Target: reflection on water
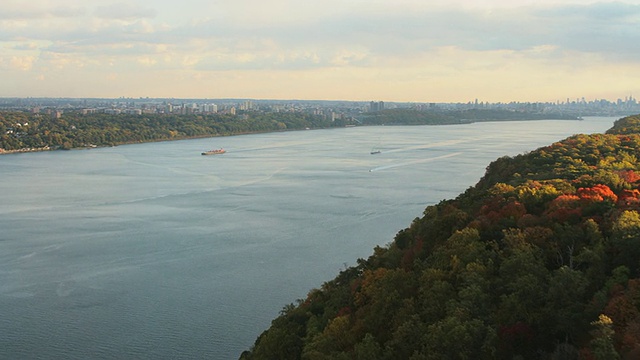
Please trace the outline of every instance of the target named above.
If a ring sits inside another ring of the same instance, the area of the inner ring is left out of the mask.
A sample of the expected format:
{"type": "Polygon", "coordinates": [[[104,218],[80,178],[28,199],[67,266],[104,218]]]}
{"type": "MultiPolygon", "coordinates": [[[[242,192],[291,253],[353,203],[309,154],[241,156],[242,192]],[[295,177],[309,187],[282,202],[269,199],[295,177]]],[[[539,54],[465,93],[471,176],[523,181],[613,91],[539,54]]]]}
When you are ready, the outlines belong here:
{"type": "Polygon", "coordinates": [[[501,122],[454,126],[370,127],[266,134],[133,145],[78,151],[19,154],[0,157],[0,306],[0,358],[66,358],[233,359],[250,346],[283,306],[305,296],[307,291],[334,277],[344,264],[353,265],[358,257],[367,257],[375,245],[385,245],[430,204],[453,197],[477,181],[490,161],[545,145],[575,133],[603,132],[612,125],[614,118],[595,118],[582,121],[501,122]],[[202,150],[224,146],[228,153],[212,157],[200,156],[202,150]],[[382,150],[380,154],[370,155],[372,145],[382,150]]]}

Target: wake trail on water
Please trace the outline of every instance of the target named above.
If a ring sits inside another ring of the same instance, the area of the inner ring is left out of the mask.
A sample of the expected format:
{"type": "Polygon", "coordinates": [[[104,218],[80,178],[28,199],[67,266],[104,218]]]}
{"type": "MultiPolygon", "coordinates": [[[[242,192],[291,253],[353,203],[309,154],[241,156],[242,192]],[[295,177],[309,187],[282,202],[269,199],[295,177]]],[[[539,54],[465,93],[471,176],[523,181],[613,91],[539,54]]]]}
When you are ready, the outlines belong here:
{"type": "Polygon", "coordinates": [[[264,145],[256,147],[252,147],[233,149],[233,153],[256,152],[262,152],[266,150],[277,149],[281,149],[293,147],[303,147],[307,146],[327,142],[324,140],[306,140],[302,141],[294,141],[278,142],[264,145]]]}
{"type": "Polygon", "coordinates": [[[425,149],[443,146],[448,146],[466,142],[474,139],[460,139],[456,140],[452,140],[433,143],[429,144],[413,146],[406,147],[394,149],[382,151],[382,153],[392,153],[408,151],[415,150],[425,149]]]}
{"type": "Polygon", "coordinates": [[[431,158],[423,159],[412,161],[381,166],[373,168],[368,171],[373,172],[399,167],[411,165],[421,163],[429,162],[456,156],[463,154],[462,152],[453,153],[440,156],[431,158]]]}
{"type": "Polygon", "coordinates": [[[454,139],[445,141],[435,142],[427,144],[417,145],[404,147],[393,149],[386,150],[382,150],[381,153],[393,153],[409,151],[426,149],[456,145],[463,143],[470,143],[481,140],[485,141],[490,140],[494,138],[499,139],[499,135],[486,134],[481,135],[470,136],[458,139],[454,139]]]}

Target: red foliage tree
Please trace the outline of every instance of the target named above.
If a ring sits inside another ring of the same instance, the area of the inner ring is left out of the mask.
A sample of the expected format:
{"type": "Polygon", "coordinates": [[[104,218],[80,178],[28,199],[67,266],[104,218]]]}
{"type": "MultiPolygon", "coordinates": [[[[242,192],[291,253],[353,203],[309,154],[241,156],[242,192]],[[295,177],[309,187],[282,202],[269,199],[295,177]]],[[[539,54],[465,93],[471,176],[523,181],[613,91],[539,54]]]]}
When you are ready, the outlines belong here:
{"type": "Polygon", "coordinates": [[[578,198],[579,196],[582,201],[595,202],[610,201],[614,203],[617,202],[618,197],[607,185],[599,184],[589,188],[579,188],[577,192],[578,198]]]}
{"type": "Polygon", "coordinates": [[[622,179],[626,182],[631,184],[635,183],[640,180],[640,175],[636,174],[633,170],[627,170],[618,172],[619,177],[622,179]]]}
{"type": "Polygon", "coordinates": [[[637,351],[640,346],[640,312],[638,308],[640,304],[640,279],[633,279],[628,282],[626,289],[617,288],[612,290],[612,296],[609,300],[603,312],[608,315],[613,321],[615,333],[616,346],[624,353],[628,353],[632,351],[637,351]]]}
{"type": "Polygon", "coordinates": [[[635,209],[640,208],[640,191],[636,189],[631,190],[623,190],[619,194],[618,199],[617,206],[625,209],[629,209],[631,208],[635,209]]]}
{"type": "Polygon", "coordinates": [[[574,222],[580,219],[582,215],[582,210],[580,206],[580,197],[569,194],[564,194],[551,201],[546,212],[545,213],[546,217],[554,221],[561,222],[574,222]]]}

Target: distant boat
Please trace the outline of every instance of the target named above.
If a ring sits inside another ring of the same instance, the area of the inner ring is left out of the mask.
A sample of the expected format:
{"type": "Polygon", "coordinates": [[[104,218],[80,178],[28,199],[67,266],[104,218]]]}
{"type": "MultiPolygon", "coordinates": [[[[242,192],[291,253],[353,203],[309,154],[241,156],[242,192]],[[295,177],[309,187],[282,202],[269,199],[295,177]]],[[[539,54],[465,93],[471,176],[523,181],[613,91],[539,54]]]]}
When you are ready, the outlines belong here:
{"type": "Polygon", "coordinates": [[[375,154],[379,154],[381,153],[380,146],[380,139],[378,139],[378,145],[375,146],[371,149],[370,154],[375,155],[375,154]]]}
{"type": "Polygon", "coordinates": [[[207,152],[202,152],[202,155],[212,155],[223,154],[227,151],[222,148],[218,149],[217,149],[206,151],[207,152]]]}

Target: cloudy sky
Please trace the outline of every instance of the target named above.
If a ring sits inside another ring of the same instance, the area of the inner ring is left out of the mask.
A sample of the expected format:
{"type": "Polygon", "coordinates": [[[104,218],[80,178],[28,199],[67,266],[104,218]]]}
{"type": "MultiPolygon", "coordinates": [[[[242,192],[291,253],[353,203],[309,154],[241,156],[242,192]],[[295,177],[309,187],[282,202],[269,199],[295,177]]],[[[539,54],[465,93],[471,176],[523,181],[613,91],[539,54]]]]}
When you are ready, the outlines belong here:
{"type": "Polygon", "coordinates": [[[579,97],[615,100],[630,95],[640,98],[640,1],[511,0],[125,0],[2,0],[0,7],[0,97],[145,97],[366,100],[433,102],[502,101],[562,101],[579,97]]]}

